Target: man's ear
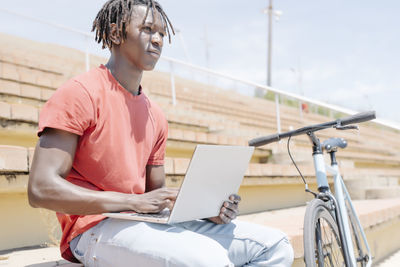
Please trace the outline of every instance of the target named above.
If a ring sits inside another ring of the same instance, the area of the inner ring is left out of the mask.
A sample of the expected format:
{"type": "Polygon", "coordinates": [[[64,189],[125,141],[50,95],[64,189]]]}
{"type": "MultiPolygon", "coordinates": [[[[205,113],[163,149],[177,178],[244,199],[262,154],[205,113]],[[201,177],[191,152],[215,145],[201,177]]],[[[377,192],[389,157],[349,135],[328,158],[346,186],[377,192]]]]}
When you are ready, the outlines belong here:
{"type": "Polygon", "coordinates": [[[110,35],[109,37],[113,44],[114,45],[120,45],[122,42],[121,37],[117,28],[117,25],[115,23],[111,23],[110,26],[111,30],[110,31],[110,35]]]}

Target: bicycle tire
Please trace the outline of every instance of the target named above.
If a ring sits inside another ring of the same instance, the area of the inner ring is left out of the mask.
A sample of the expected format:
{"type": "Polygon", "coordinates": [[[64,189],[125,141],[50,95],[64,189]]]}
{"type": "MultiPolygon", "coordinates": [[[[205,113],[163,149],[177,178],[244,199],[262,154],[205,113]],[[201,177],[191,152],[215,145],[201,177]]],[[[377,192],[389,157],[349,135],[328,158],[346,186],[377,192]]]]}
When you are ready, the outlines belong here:
{"type": "Polygon", "coordinates": [[[335,220],[329,211],[329,208],[326,203],[319,199],[313,199],[307,206],[304,222],[303,238],[304,250],[304,260],[307,267],[338,266],[345,266],[345,262],[342,249],[342,245],[337,224],[335,220]]]}

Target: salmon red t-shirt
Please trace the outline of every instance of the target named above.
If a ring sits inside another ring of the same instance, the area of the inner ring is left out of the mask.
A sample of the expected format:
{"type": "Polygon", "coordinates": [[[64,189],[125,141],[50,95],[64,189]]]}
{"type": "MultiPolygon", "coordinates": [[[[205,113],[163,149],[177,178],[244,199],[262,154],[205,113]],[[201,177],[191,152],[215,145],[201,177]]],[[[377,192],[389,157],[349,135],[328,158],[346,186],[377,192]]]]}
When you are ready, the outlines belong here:
{"type": "MultiPolygon", "coordinates": [[[[167,122],[160,108],[147,98],[144,93],[134,96],[120,85],[105,66],[101,66],[68,81],[57,90],[43,107],[40,114],[38,136],[47,127],[63,130],[80,136],[71,170],[66,179],[72,183],[89,189],[101,191],[113,191],[131,194],[141,194],[145,192],[146,170],[146,165],[163,165],[168,128],[167,122]]],[[[60,247],[62,256],[69,261],[76,261],[69,248],[69,243],[73,238],[89,229],[105,218],[101,215],[89,215],[81,216],[56,213],[63,232],[60,247]]]]}

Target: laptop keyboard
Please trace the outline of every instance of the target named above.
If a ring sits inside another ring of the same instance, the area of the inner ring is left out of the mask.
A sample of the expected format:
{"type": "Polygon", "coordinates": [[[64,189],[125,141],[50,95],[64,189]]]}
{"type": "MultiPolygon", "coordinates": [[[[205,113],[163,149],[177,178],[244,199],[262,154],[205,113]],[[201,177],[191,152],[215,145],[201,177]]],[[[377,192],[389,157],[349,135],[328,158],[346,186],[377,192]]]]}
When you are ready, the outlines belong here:
{"type": "Polygon", "coordinates": [[[165,209],[159,213],[150,213],[146,214],[142,213],[134,213],[130,215],[134,217],[139,217],[156,218],[168,218],[170,215],[170,211],[169,209],[165,209]]]}

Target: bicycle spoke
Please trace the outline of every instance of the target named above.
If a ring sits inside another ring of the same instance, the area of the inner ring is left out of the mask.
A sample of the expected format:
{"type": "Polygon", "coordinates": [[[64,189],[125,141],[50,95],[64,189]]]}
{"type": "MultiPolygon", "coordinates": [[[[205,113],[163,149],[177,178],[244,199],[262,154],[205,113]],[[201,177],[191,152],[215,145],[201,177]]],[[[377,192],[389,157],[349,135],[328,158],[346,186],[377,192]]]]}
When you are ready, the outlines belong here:
{"type": "Polygon", "coordinates": [[[324,236],[328,239],[326,243],[328,245],[326,245],[330,250],[329,257],[330,255],[329,259],[330,259],[331,266],[335,266],[334,265],[332,261],[332,255],[335,259],[334,263],[335,262],[337,262],[337,257],[335,257],[335,252],[334,254],[332,239],[328,238],[331,237],[331,236],[326,233],[327,226],[328,227],[330,226],[326,225],[324,228],[324,236]]]}
{"type": "Polygon", "coordinates": [[[322,219],[318,219],[318,226],[316,230],[316,236],[319,240],[319,244],[317,244],[317,249],[323,253],[317,253],[318,256],[317,261],[319,266],[344,266],[343,259],[341,251],[340,241],[337,236],[333,231],[330,224],[322,219]]]}
{"type": "Polygon", "coordinates": [[[330,231],[331,235],[330,234],[331,239],[329,241],[332,253],[333,257],[334,255],[335,261],[333,262],[338,263],[339,263],[339,256],[338,252],[340,252],[337,250],[340,250],[340,246],[337,247],[339,248],[335,248],[334,249],[333,244],[335,244],[333,238],[335,239],[337,245],[338,241],[337,243],[338,240],[336,240],[335,236],[332,235],[332,231],[329,227],[330,231]]]}

